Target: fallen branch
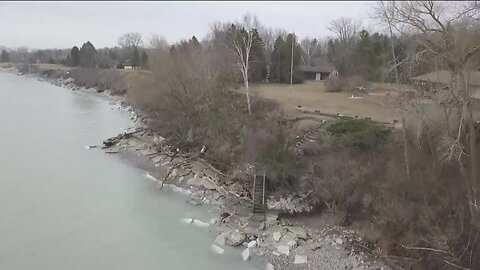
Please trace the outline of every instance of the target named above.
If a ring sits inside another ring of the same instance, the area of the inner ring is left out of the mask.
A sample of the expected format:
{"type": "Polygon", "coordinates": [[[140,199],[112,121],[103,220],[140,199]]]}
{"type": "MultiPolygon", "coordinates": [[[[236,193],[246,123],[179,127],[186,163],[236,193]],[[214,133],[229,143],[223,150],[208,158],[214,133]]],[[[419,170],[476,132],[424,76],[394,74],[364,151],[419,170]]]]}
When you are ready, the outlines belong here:
{"type": "Polygon", "coordinates": [[[101,148],[107,148],[112,146],[118,143],[120,140],[129,138],[133,135],[140,132],[145,131],[147,130],[145,129],[138,129],[138,130],[130,132],[125,132],[117,135],[117,136],[109,138],[104,141],[103,140],[104,147],[101,148]]]}
{"type": "Polygon", "coordinates": [[[459,269],[469,270],[473,270],[475,269],[467,268],[463,267],[450,262],[446,260],[443,260],[443,262],[444,262],[459,269]]]}
{"type": "Polygon", "coordinates": [[[417,247],[412,247],[406,246],[400,243],[399,244],[404,248],[410,250],[420,250],[436,252],[443,253],[449,255],[450,255],[450,253],[444,250],[435,249],[431,248],[417,247]]]}

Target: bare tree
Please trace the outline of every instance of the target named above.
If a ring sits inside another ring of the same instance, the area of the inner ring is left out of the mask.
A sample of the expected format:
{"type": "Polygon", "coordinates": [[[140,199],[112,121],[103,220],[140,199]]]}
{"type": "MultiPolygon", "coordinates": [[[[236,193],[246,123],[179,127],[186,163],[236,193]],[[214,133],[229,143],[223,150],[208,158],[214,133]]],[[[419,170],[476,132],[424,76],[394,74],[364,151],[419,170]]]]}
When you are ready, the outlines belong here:
{"type": "Polygon", "coordinates": [[[302,57],[304,64],[311,65],[313,56],[320,50],[320,45],[317,39],[316,38],[312,39],[308,37],[305,37],[305,38],[301,40],[300,45],[304,54],[302,57]]]}
{"type": "Polygon", "coordinates": [[[259,29],[259,33],[264,45],[264,52],[267,68],[267,73],[266,78],[268,81],[270,74],[271,54],[272,54],[276,37],[275,38],[274,32],[272,28],[262,27],[259,29]]]}
{"type": "Polygon", "coordinates": [[[159,66],[164,59],[165,61],[167,54],[168,56],[169,49],[169,45],[166,39],[162,36],[158,34],[152,34],[148,42],[149,42],[149,48],[145,50],[148,56],[149,62],[152,66],[153,67],[159,66]]]}
{"type": "Polygon", "coordinates": [[[445,111],[450,112],[445,114],[444,132],[439,137],[439,150],[443,153],[443,162],[455,162],[462,176],[472,224],[480,228],[480,211],[476,207],[480,198],[480,184],[478,175],[475,119],[473,117],[473,99],[472,90],[469,86],[469,82],[471,67],[470,63],[474,56],[480,52],[480,40],[477,35],[476,25],[480,11],[478,2],[469,3],[459,2],[409,1],[397,3],[394,7],[395,16],[391,18],[392,26],[400,32],[414,34],[418,37],[416,40],[432,59],[445,63],[444,67],[450,73],[450,81],[448,87],[440,91],[436,98],[438,104],[445,107],[445,111]]]}
{"type": "Polygon", "coordinates": [[[395,52],[395,43],[393,31],[393,23],[395,15],[395,1],[379,1],[377,6],[375,10],[374,18],[380,19],[380,21],[384,21],[388,27],[388,31],[390,35],[390,41],[392,57],[392,67],[395,73],[395,77],[397,85],[399,82],[399,78],[397,60],[395,52]]]}
{"type": "Polygon", "coordinates": [[[142,38],[140,33],[136,32],[129,32],[129,33],[122,34],[118,40],[118,43],[121,47],[126,48],[136,48],[142,45],[142,38]]]}
{"type": "Polygon", "coordinates": [[[246,89],[247,105],[249,114],[252,114],[251,107],[250,97],[249,78],[249,70],[251,61],[253,57],[252,52],[252,47],[254,43],[256,36],[254,33],[254,25],[258,25],[258,21],[256,17],[252,17],[250,14],[246,14],[243,18],[243,20],[237,27],[241,28],[236,30],[231,40],[227,45],[227,46],[233,53],[235,55],[238,68],[241,72],[243,81],[246,89]]]}
{"type": "Polygon", "coordinates": [[[341,43],[345,45],[356,36],[359,31],[361,27],[361,22],[350,18],[341,17],[330,22],[329,27],[328,25],[327,29],[334,33],[341,43]]]}
{"type": "Polygon", "coordinates": [[[153,33],[155,34],[151,34],[151,36],[149,40],[149,44],[150,48],[157,49],[161,49],[168,48],[169,46],[168,42],[165,37],[159,34],[153,33]]]}

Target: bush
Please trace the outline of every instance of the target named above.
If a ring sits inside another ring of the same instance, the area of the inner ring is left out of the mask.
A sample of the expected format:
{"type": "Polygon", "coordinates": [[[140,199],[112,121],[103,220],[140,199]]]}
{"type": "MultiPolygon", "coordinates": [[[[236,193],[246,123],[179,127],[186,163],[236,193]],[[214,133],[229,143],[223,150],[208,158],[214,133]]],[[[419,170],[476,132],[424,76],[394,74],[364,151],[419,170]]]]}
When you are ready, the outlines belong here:
{"type": "Polygon", "coordinates": [[[325,87],[327,92],[340,92],[345,90],[346,84],[344,79],[336,77],[333,77],[326,79],[324,82],[325,87]]]}
{"type": "Polygon", "coordinates": [[[388,129],[380,127],[375,125],[371,122],[366,120],[354,119],[341,119],[328,127],[327,130],[334,138],[334,143],[341,145],[353,147],[358,147],[366,149],[376,147],[379,143],[384,141],[390,133],[388,129]]]}
{"type": "Polygon", "coordinates": [[[288,145],[289,140],[285,130],[281,128],[274,131],[274,133],[269,133],[276,135],[271,136],[263,147],[261,147],[256,159],[256,163],[262,167],[267,173],[267,175],[270,180],[270,189],[274,191],[283,191],[287,190],[291,191],[291,181],[296,173],[296,157],[292,149],[288,145]]]}
{"type": "Polygon", "coordinates": [[[324,82],[326,89],[327,92],[334,92],[351,91],[355,91],[357,86],[358,87],[366,87],[368,86],[368,82],[364,80],[361,76],[354,76],[346,78],[332,77],[331,77],[325,80],[324,82]]]}

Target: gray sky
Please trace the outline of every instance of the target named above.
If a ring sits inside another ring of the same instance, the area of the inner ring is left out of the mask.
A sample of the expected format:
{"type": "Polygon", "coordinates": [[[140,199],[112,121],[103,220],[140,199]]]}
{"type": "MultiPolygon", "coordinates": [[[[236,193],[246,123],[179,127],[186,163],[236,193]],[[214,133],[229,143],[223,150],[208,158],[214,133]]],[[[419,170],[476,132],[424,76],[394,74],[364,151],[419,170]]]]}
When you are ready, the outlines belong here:
{"type": "Polygon", "coordinates": [[[294,31],[299,37],[310,36],[314,37],[325,36],[330,34],[326,28],[330,20],[343,16],[362,19],[366,26],[369,21],[369,14],[375,2],[213,2],[42,2],[0,2],[0,44],[12,48],[22,46],[27,46],[31,48],[69,48],[89,40],[98,48],[115,46],[118,38],[123,33],[132,31],[139,32],[147,39],[153,33],[162,34],[171,43],[196,35],[200,40],[208,33],[210,24],[215,21],[233,21],[239,19],[247,12],[256,15],[263,24],[275,28],[283,28],[289,31],[294,31]]]}

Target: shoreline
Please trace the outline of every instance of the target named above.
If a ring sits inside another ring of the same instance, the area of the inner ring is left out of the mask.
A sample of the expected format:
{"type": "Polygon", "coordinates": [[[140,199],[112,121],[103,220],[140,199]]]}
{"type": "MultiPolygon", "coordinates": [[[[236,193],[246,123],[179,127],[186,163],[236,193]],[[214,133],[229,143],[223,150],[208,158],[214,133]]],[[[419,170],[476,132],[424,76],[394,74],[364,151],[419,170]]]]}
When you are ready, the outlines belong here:
{"type": "MultiPolygon", "coordinates": [[[[127,104],[124,96],[110,95],[108,90],[100,93],[93,88],[86,89],[75,85],[74,80],[44,77],[38,74],[18,74],[30,77],[64,88],[104,97],[110,100],[114,109],[127,110],[132,114],[132,118],[134,130],[128,129],[111,146],[101,149],[106,153],[117,154],[133,166],[138,166],[146,171],[146,177],[176,192],[186,193],[191,198],[188,202],[194,205],[208,205],[218,217],[215,223],[221,233],[212,243],[212,251],[221,254],[224,245],[242,247],[242,256],[247,259],[251,256],[259,257],[266,265],[267,269],[390,269],[385,265],[372,259],[360,248],[362,239],[358,237],[356,232],[337,226],[329,227],[319,230],[297,224],[286,219],[278,219],[278,212],[267,213],[264,228],[258,233],[249,231],[249,219],[252,215],[251,204],[248,198],[248,194],[240,184],[219,185],[219,172],[200,159],[189,160],[194,153],[173,152],[167,145],[163,144],[164,139],[149,128],[148,123],[148,117],[138,110],[127,104]],[[165,171],[171,170],[169,178],[163,183],[165,171]],[[128,136],[124,135],[135,131],[139,131],[128,136]]],[[[196,223],[187,217],[185,223],[196,223]]],[[[94,148],[102,148],[102,141],[94,148]]],[[[0,67],[0,71],[6,70],[0,67]]]]}

